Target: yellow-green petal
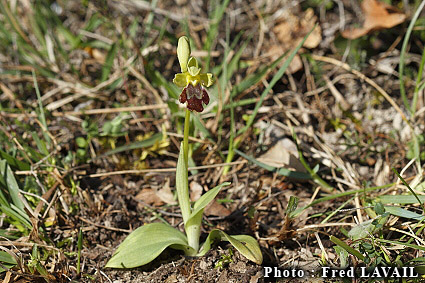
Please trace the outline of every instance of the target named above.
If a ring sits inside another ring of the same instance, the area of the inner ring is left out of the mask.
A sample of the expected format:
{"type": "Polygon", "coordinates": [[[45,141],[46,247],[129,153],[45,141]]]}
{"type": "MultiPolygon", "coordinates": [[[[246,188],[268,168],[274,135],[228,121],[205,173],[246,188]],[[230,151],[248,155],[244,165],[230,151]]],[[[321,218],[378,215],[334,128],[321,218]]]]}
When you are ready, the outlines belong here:
{"type": "Polygon", "coordinates": [[[189,40],[186,36],[183,36],[179,38],[177,49],[177,54],[178,58],[181,68],[181,70],[183,73],[187,71],[187,69],[189,58],[191,52],[189,40]]]}
{"type": "Polygon", "coordinates": [[[200,73],[201,69],[196,67],[197,66],[191,66],[189,67],[188,68],[188,73],[193,77],[197,76],[200,73]]]}
{"type": "Polygon", "coordinates": [[[206,87],[210,87],[213,83],[213,75],[211,73],[207,73],[205,74],[200,74],[200,76],[201,84],[206,87]]]}
{"type": "Polygon", "coordinates": [[[187,67],[190,68],[190,67],[194,67],[198,68],[198,62],[196,58],[192,57],[189,58],[191,59],[189,59],[187,67]]]}
{"type": "Polygon", "coordinates": [[[175,74],[175,76],[173,80],[173,83],[180,87],[186,87],[187,85],[187,75],[182,73],[177,73],[179,74],[175,74]]]}

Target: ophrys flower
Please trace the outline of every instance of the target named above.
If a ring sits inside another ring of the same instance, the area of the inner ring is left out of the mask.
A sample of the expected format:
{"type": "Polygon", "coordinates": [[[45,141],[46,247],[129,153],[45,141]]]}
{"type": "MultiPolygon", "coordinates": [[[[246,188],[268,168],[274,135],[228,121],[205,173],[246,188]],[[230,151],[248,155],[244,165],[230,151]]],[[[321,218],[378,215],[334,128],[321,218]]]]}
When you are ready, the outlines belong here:
{"type": "Polygon", "coordinates": [[[202,112],[204,110],[202,102],[207,105],[209,102],[209,96],[205,88],[211,86],[213,83],[212,73],[201,73],[201,70],[198,65],[198,61],[194,57],[190,57],[190,47],[188,38],[184,36],[179,39],[177,50],[177,54],[181,69],[181,73],[176,74],[173,81],[177,86],[184,88],[178,100],[182,103],[187,103],[187,108],[192,111],[202,112]]]}

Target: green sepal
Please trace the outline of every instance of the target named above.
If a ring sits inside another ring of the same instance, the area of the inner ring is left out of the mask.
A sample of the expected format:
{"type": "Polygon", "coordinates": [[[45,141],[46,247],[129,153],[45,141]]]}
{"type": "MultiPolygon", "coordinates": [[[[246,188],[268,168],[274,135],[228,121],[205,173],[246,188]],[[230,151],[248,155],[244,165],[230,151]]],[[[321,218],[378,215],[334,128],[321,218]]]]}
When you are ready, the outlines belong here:
{"type": "Polygon", "coordinates": [[[214,82],[213,79],[213,75],[210,73],[206,73],[204,74],[200,74],[200,80],[202,85],[206,87],[210,87],[213,83],[214,82]]]}
{"type": "Polygon", "coordinates": [[[179,87],[186,87],[187,83],[187,75],[183,73],[177,73],[179,74],[175,74],[175,76],[173,80],[173,83],[177,85],[179,87]]]}
{"type": "Polygon", "coordinates": [[[186,36],[183,36],[179,38],[177,49],[177,54],[182,73],[186,72],[190,54],[191,52],[189,40],[186,36]]]}

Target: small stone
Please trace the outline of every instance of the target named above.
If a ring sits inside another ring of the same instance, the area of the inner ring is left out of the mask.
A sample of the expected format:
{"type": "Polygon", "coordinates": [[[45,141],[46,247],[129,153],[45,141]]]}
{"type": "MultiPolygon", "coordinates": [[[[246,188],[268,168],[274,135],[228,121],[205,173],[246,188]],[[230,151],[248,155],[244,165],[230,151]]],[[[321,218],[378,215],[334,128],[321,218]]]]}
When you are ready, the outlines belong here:
{"type": "Polygon", "coordinates": [[[246,273],[247,267],[246,269],[246,264],[243,262],[239,262],[235,263],[231,263],[230,266],[231,270],[238,273],[242,273],[242,274],[246,273]]]}
{"type": "Polygon", "coordinates": [[[199,267],[203,270],[205,270],[209,269],[209,265],[206,261],[202,261],[199,263],[199,267]]]}

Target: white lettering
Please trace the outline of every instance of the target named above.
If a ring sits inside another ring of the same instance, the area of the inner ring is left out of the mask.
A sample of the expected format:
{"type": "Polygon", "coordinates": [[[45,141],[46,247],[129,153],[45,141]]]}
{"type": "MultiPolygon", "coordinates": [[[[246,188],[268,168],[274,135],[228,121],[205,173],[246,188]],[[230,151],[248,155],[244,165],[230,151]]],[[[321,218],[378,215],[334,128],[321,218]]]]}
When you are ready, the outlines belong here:
{"type": "Polygon", "coordinates": [[[380,273],[379,268],[374,268],[373,272],[371,276],[375,278],[377,278],[382,277],[380,273]]]}
{"type": "Polygon", "coordinates": [[[330,267],[322,267],[322,276],[323,278],[327,278],[328,276],[328,272],[330,269],[330,267]]]}
{"type": "Polygon", "coordinates": [[[300,278],[304,277],[305,273],[304,270],[301,269],[297,271],[296,277],[300,278]]]}
{"type": "Polygon", "coordinates": [[[410,276],[408,277],[412,278],[416,278],[419,277],[419,274],[415,272],[414,267],[408,267],[410,271],[410,276]]]}
{"type": "Polygon", "coordinates": [[[383,273],[383,277],[386,277],[384,278],[388,277],[388,276],[390,272],[391,267],[381,267],[382,273],[383,273]]]}
{"type": "Polygon", "coordinates": [[[393,273],[392,271],[391,277],[396,278],[400,278],[401,276],[399,272],[399,269],[398,268],[394,268],[393,273]]]}
{"type": "Polygon", "coordinates": [[[264,267],[264,277],[269,277],[269,275],[272,271],[272,268],[270,267],[264,267]]]}
{"type": "Polygon", "coordinates": [[[367,272],[366,267],[360,267],[361,271],[361,276],[359,277],[364,278],[369,278],[370,276],[371,275],[367,272]]]}

